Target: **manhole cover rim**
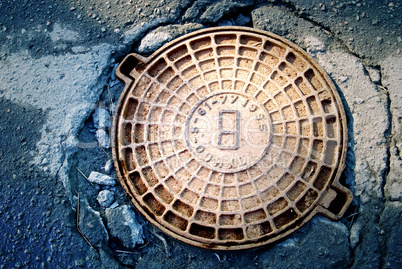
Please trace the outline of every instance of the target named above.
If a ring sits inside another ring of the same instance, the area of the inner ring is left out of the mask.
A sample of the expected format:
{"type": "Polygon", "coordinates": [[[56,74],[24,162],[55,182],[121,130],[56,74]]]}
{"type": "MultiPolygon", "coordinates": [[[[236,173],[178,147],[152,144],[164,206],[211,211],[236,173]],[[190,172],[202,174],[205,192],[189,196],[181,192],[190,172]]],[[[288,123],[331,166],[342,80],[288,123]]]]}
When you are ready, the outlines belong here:
{"type": "Polygon", "coordinates": [[[129,91],[136,82],[134,79],[128,78],[120,72],[121,64],[117,69],[116,73],[126,84],[117,104],[111,130],[112,152],[114,163],[119,180],[132,202],[144,217],[154,225],[169,235],[186,243],[192,245],[209,249],[230,250],[246,249],[253,248],[265,245],[287,236],[302,226],[318,213],[320,213],[332,219],[337,219],[341,217],[351,201],[352,193],[338,182],[345,165],[347,142],[347,127],[346,116],[342,101],[333,82],[317,61],[298,46],[291,42],[275,34],[269,32],[246,27],[227,27],[217,27],[204,29],[193,32],[176,39],[163,46],[147,58],[138,55],[134,55],[146,65],[152,62],[159,57],[162,53],[175,46],[184,40],[200,35],[218,33],[224,33],[243,32],[251,34],[256,34],[272,38],[290,47],[299,53],[309,61],[320,74],[328,85],[333,96],[337,107],[342,131],[341,136],[342,146],[339,151],[338,165],[334,173],[333,177],[322,191],[319,198],[303,216],[298,218],[296,222],[289,226],[284,230],[279,229],[276,233],[271,233],[265,240],[243,245],[232,244],[224,245],[210,244],[204,240],[197,241],[186,237],[173,231],[156,220],[152,218],[137,200],[130,189],[127,179],[128,175],[120,162],[118,158],[118,137],[117,133],[119,118],[124,102],[129,91]],[[320,205],[321,201],[326,197],[328,191],[335,188],[342,192],[347,196],[347,200],[343,208],[338,214],[334,214],[320,205]]]}

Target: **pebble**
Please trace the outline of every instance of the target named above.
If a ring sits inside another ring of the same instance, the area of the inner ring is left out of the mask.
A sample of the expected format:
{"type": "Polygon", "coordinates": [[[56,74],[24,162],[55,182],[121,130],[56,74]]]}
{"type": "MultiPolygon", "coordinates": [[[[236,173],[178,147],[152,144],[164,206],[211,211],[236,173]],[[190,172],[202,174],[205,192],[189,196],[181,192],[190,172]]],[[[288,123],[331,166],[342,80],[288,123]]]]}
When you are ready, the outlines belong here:
{"type": "Polygon", "coordinates": [[[340,76],[339,78],[342,83],[346,83],[344,82],[348,81],[349,77],[347,76],[340,76]]]}
{"type": "Polygon", "coordinates": [[[71,11],[75,11],[77,9],[75,7],[71,7],[70,10],[71,11]]]}
{"type": "Polygon", "coordinates": [[[108,160],[105,165],[104,169],[107,174],[110,174],[111,170],[112,172],[113,166],[113,160],[108,160]]]}
{"type": "Polygon", "coordinates": [[[247,17],[241,14],[239,14],[236,20],[236,24],[239,25],[244,25],[248,24],[251,20],[251,18],[249,17],[247,17]]]}
{"type": "Polygon", "coordinates": [[[375,68],[371,67],[366,67],[366,69],[369,74],[370,79],[375,83],[380,83],[381,81],[381,75],[379,70],[375,68]]]}
{"type": "Polygon", "coordinates": [[[107,175],[98,172],[92,171],[94,172],[91,172],[88,178],[88,181],[92,182],[90,183],[95,183],[95,184],[112,186],[116,184],[116,183],[115,179],[107,175]]]}
{"type": "Polygon", "coordinates": [[[110,125],[110,115],[108,111],[103,107],[99,106],[95,111],[93,115],[93,119],[94,127],[97,129],[105,129],[105,130],[109,129],[110,125]]]}
{"type": "Polygon", "coordinates": [[[114,196],[113,192],[112,192],[108,190],[103,190],[101,191],[100,191],[97,197],[98,203],[102,206],[107,208],[108,207],[112,204],[114,200],[114,196]]]}
{"type": "Polygon", "coordinates": [[[107,133],[104,129],[100,129],[96,131],[96,135],[95,135],[99,144],[102,148],[110,148],[110,139],[107,133]]]}

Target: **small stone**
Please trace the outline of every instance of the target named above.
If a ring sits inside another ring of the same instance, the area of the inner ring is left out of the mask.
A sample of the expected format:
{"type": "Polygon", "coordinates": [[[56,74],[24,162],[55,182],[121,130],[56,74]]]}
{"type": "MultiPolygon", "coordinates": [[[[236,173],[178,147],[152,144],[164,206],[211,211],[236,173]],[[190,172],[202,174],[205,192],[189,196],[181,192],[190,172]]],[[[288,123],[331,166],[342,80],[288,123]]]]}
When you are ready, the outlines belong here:
{"type": "Polygon", "coordinates": [[[383,40],[382,37],[378,37],[376,38],[377,42],[382,43],[383,40]]]}
{"type": "Polygon", "coordinates": [[[358,104],[363,104],[365,102],[364,99],[360,98],[356,98],[355,103],[358,104]]]}
{"type": "Polygon", "coordinates": [[[360,222],[357,222],[353,224],[350,230],[349,240],[351,245],[352,249],[355,248],[357,244],[360,240],[360,233],[362,226],[360,222]]]}
{"type": "Polygon", "coordinates": [[[359,15],[356,15],[356,21],[360,21],[360,19],[359,15]]]}
{"type": "Polygon", "coordinates": [[[127,248],[131,249],[135,248],[139,244],[144,244],[144,237],[142,225],[138,221],[135,213],[128,205],[124,205],[114,208],[106,208],[105,215],[107,219],[107,224],[110,232],[110,236],[116,238],[121,241],[122,245],[127,248]]]}
{"type": "Polygon", "coordinates": [[[75,11],[77,9],[75,7],[71,7],[70,10],[71,11],[75,11]]]}
{"type": "Polygon", "coordinates": [[[159,8],[157,8],[154,10],[154,14],[157,16],[160,16],[161,14],[161,12],[159,8]]]}
{"type": "Polygon", "coordinates": [[[95,184],[112,186],[116,184],[116,183],[115,179],[107,175],[98,172],[92,171],[87,180],[91,182],[91,183],[95,183],[95,184]]]}
{"type": "Polygon", "coordinates": [[[105,172],[109,174],[112,170],[113,168],[113,162],[112,160],[108,160],[106,163],[104,168],[105,172]]]}
{"type": "Polygon", "coordinates": [[[107,208],[108,207],[112,204],[114,200],[114,196],[113,192],[112,192],[108,190],[102,190],[98,195],[97,197],[98,203],[102,206],[107,208]]]}
{"type": "Polygon", "coordinates": [[[109,237],[99,212],[92,209],[86,199],[81,202],[79,213],[79,227],[82,233],[93,246],[99,247],[104,244],[108,241],[109,237]]]}
{"type": "Polygon", "coordinates": [[[375,68],[371,67],[366,67],[366,69],[369,74],[370,79],[375,83],[380,83],[381,81],[381,75],[379,70],[375,68]]]}
{"type": "Polygon", "coordinates": [[[119,28],[115,28],[114,31],[116,33],[120,33],[120,29],[119,28]]]}
{"type": "Polygon", "coordinates": [[[110,115],[108,111],[107,111],[105,107],[99,106],[95,111],[93,115],[93,117],[94,127],[99,130],[99,129],[103,129],[106,130],[110,128],[110,115]]]}
{"type": "Polygon", "coordinates": [[[102,32],[106,32],[106,28],[102,27],[101,30],[102,32]]]}
{"type": "Polygon", "coordinates": [[[394,7],[395,6],[393,2],[392,2],[387,5],[390,7],[394,7]]]}
{"type": "Polygon", "coordinates": [[[340,76],[339,79],[342,83],[346,83],[349,79],[349,77],[347,76],[340,76]]]}
{"type": "Polygon", "coordinates": [[[112,209],[113,209],[119,206],[118,202],[116,201],[110,205],[109,208],[112,209]]]}
{"type": "MultiPolygon", "coordinates": [[[[71,48],[72,52],[76,54],[83,53],[87,52],[89,50],[86,47],[82,46],[76,46],[71,48]]],[[[77,65],[77,70],[81,68],[79,67],[81,66],[77,65]]]]}
{"type": "Polygon", "coordinates": [[[325,11],[326,10],[326,6],[324,5],[322,5],[321,8],[322,11],[325,11]]]}
{"type": "Polygon", "coordinates": [[[349,41],[352,42],[354,41],[354,38],[349,38],[349,41]]]}
{"type": "Polygon", "coordinates": [[[95,135],[99,144],[102,148],[110,148],[110,139],[107,133],[104,129],[100,129],[98,130],[97,130],[95,135]]]}
{"type": "Polygon", "coordinates": [[[230,21],[226,20],[221,20],[223,21],[219,22],[219,26],[231,26],[234,24],[230,21]]]}
{"type": "Polygon", "coordinates": [[[236,20],[236,25],[244,25],[248,24],[251,20],[251,18],[247,16],[242,15],[244,14],[239,14],[236,20]]]}

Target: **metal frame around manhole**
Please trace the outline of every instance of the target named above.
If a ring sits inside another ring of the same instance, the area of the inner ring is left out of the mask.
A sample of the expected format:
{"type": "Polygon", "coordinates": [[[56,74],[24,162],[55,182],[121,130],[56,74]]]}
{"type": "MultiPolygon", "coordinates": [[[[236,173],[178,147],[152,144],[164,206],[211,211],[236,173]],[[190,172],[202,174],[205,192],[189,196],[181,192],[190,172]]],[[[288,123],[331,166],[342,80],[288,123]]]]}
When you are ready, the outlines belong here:
{"type": "Polygon", "coordinates": [[[252,248],[273,242],[293,232],[319,212],[334,221],[342,216],[352,199],[352,193],[338,182],[344,166],[347,141],[346,118],[340,98],[330,78],[308,54],[292,43],[272,33],[243,27],[216,27],[202,30],[186,35],[167,44],[148,58],[130,53],[119,66],[116,73],[126,84],[117,106],[112,129],[113,158],[119,180],[135,206],[147,220],[171,236],[189,244],[205,248],[227,250],[252,248]]]}

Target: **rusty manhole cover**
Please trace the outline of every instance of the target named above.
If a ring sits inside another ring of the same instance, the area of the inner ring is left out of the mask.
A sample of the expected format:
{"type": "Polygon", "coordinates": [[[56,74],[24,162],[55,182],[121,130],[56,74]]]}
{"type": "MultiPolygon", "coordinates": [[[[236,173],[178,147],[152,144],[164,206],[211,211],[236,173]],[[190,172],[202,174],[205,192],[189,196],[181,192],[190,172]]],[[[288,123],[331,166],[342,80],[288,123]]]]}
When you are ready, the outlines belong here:
{"type": "Polygon", "coordinates": [[[118,104],[112,132],[113,156],[120,181],[137,209],[153,224],[175,238],[198,247],[221,249],[244,249],[263,245],[279,239],[296,230],[318,213],[333,219],[341,218],[352,198],[351,192],[338,182],[344,166],[347,136],[344,110],[333,83],[318,64],[301,49],[283,38],[267,32],[241,27],[221,27],[207,29],[189,34],[171,42],[148,58],[133,54],[128,55],[117,70],[117,76],[127,83],[118,104]]]}

